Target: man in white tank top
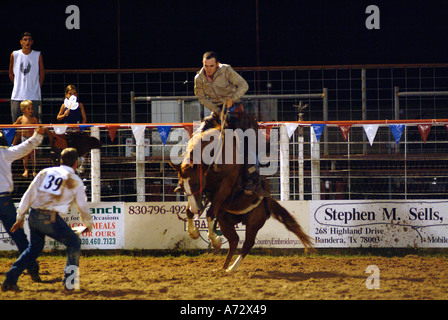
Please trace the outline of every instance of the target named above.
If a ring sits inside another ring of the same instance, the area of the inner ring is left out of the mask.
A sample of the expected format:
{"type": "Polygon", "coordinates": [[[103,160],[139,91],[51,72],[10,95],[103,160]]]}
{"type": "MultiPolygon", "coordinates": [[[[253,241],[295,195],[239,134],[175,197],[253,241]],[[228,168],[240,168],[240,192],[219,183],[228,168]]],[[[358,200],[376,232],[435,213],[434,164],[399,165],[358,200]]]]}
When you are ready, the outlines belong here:
{"type": "Polygon", "coordinates": [[[42,55],[39,51],[32,50],[33,40],[29,31],[21,34],[20,42],[22,49],[17,50],[12,52],[10,57],[9,76],[14,85],[11,97],[11,108],[12,122],[14,123],[21,114],[20,103],[24,100],[30,100],[33,102],[34,110],[33,116],[38,117],[40,121],[41,116],[39,113],[41,101],[41,89],[45,76],[45,72],[42,55]]]}

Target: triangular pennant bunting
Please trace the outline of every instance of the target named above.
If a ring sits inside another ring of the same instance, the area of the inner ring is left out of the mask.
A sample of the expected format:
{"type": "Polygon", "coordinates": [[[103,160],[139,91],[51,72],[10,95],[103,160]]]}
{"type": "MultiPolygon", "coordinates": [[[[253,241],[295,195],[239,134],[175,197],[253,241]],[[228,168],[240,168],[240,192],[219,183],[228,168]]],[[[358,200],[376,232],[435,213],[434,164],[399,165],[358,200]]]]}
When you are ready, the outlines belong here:
{"type": "Polygon", "coordinates": [[[287,123],[286,126],[288,136],[289,140],[297,128],[298,127],[298,123],[287,123]]]}
{"type": "Polygon", "coordinates": [[[364,130],[366,134],[370,144],[372,146],[378,130],[379,126],[380,125],[374,124],[370,125],[363,125],[364,130]]]}
{"type": "Polygon", "coordinates": [[[131,128],[134,136],[136,140],[136,144],[139,145],[143,145],[144,139],[144,132],[146,128],[146,126],[144,125],[132,125],[131,128]]]}
{"type": "Polygon", "coordinates": [[[167,140],[171,129],[171,126],[158,126],[158,130],[164,146],[165,146],[167,140]]]}
{"type": "Polygon", "coordinates": [[[108,129],[109,136],[112,142],[113,142],[118,128],[118,126],[108,126],[110,125],[106,126],[107,131],[108,129]]]}
{"type": "Polygon", "coordinates": [[[9,146],[11,146],[12,143],[16,132],[16,130],[15,128],[11,128],[9,129],[2,129],[3,134],[9,146]]]}
{"type": "Polygon", "coordinates": [[[405,127],[405,125],[403,124],[393,124],[389,126],[391,127],[390,128],[394,137],[396,144],[398,144],[400,140],[405,127]]]}
{"type": "Polygon", "coordinates": [[[345,142],[346,141],[347,141],[348,136],[351,126],[352,125],[338,125],[339,128],[343,136],[345,142]]]}
{"type": "Polygon", "coordinates": [[[193,125],[191,124],[182,124],[182,126],[187,132],[189,136],[189,138],[191,138],[193,133],[193,125]]]}
{"type": "Polygon", "coordinates": [[[80,132],[81,132],[90,127],[93,127],[93,125],[79,125],[80,132]]]}
{"type": "Polygon", "coordinates": [[[424,142],[425,144],[427,139],[427,138],[432,125],[430,124],[418,124],[417,127],[421,135],[424,142]]]}
{"type": "Polygon", "coordinates": [[[312,127],[314,131],[317,141],[319,141],[324,129],[326,125],[324,124],[312,124],[312,127]]]}
{"type": "Polygon", "coordinates": [[[268,141],[270,140],[271,131],[274,125],[260,125],[260,127],[263,127],[261,128],[266,130],[262,131],[263,134],[267,142],[268,141]]]}
{"type": "Polygon", "coordinates": [[[60,135],[65,133],[68,126],[69,125],[63,125],[59,126],[53,126],[53,128],[56,134],[60,135]]]}

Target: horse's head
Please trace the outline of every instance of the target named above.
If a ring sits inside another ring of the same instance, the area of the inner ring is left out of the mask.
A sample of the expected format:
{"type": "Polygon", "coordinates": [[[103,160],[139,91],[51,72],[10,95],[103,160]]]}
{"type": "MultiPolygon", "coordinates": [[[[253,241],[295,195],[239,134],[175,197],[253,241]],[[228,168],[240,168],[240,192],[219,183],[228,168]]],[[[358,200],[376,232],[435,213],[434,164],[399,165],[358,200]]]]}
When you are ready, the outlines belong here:
{"type": "Polygon", "coordinates": [[[192,213],[199,214],[203,207],[203,191],[205,187],[205,175],[202,169],[202,165],[198,164],[188,163],[183,163],[179,165],[176,165],[170,162],[170,165],[177,171],[179,180],[179,186],[181,187],[176,190],[178,192],[184,192],[188,199],[188,208],[192,213]]]}

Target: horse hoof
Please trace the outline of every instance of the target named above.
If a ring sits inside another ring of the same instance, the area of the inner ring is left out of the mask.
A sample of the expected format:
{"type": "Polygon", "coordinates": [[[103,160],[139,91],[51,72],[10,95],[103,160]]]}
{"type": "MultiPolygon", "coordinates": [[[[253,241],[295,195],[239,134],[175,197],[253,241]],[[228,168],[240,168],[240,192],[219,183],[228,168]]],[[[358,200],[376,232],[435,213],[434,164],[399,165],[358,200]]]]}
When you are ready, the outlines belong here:
{"type": "Polygon", "coordinates": [[[212,244],[213,248],[217,250],[221,248],[222,244],[222,240],[221,237],[218,236],[213,239],[210,239],[212,244]]]}
{"type": "Polygon", "coordinates": [[[189,232],[189,235],[191,239],[195,239],[195,240],[199,238],[200,234],[199,236],[199,232],[200,231],[196,230],[192,232],[189,232]]]}
{"type": "Polygon", "coordinates": [[[239,256],[238,256],[234,263],[228,268],[226,270],[227,273],[234,272],[236,272],[243,259],[241,255],[239,256]]]}

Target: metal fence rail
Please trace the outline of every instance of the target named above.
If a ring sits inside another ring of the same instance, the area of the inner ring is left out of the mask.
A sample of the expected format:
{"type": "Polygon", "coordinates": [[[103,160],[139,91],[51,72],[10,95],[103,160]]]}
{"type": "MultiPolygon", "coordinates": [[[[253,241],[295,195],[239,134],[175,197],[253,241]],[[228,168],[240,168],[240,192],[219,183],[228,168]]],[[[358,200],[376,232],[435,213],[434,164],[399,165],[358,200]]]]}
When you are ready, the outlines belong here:
{"type": "MultiPolygon", "coordinates": [[[[446,136],[445,122],[433,122],[427,141],[423,142],[417,125],[421,119],[448,119],[447,105],[448,101],[448,64],[420,64],[414,65],[319,66],[307,67],[234,68],[250,83],[246,103],[248,112],[255,114],[263,124],[271,123],[280,130],[283,124],[296,122],[299,118],[296,106],[300,101],[310,106],[302,116],[302,124],[288,140],[288,151],[282,146],[282,151],[289,156],[289,179],[279,173],[269,177],[275,197],[295,199],[332,198],[338,199],[377,198],[445,198],[446,164],[444,159],[446,136]],[[370,146],[362,127],[365,123],[380,124],[374,144],[370,146]],[[401,141],[397,145],[388,125],[398,119],[405,127],[401,141]],[[317,145],[312,142],[311,124],[322,122],[328,123],[317,145]],[[348,121],[352,124],[346,141],[341,137],[340,126],[348,121]],[[316,163],[319,163],[320,172],[316,173],[316,163]]],[[[99,134],[104,144],[100,156],[100,196],[102,200],[136,201],[139,195],[149,201],[177,200],[180,196],[171,194],[176,179],[167,162],[170,143],[164,145],[160,139],[157,126],[169,123],[175,128],[202,119],[206,112],[194,99],[194,79],[197,69],[163,69],[123,70],[49,70],[43,87],[42,122],[50,127],[57,122],[56,117],[62,103],[64,90],[69,83],[78,86],[79,100],[85,104],[88,123],[98,124],[99,134]],[[137,124],[146,124],[145,139],[143,158],[135,159],[137,145],[130,126],[137,124]],[[118,125],[116,137],[111,141],[107,125],[118,125]],[[143,166],[145,171],[144,179],[135,171],[143,166]],[[140,186],[144,185],[145,191],[137,191],[137,175],[140,186]]],[[[0,71],[0,106],[5,111],[0,114],[0,123],[10,125],[9,99],[12,88],[7,71],[0,71]]],[[[21,164],[18,160],[14,165],[18,198],[29,181],[21,177],[21,164]]],[[[48,145],[38,150],[38,168],[47,165],[48,145]]],[[[91,167],[84,177],[89,190],[89,197],[96,197],[91,191],[91,167]]]]}
{"type": "MultiPolygon", "coordinates": [[[[271,137],[278,134],[271,147],[276,150],[278,156],[269,158],[278,169],[266,176],[271,185],[273,197],[283,200],[356,199],[441,199],[448,197],[447,152],[448,148],[448,120],[415,120],[335,122],[264,122],[261,127],[271,129],[271,137]],[[324,154],[324,140],[315,135],[316,126],[324,124],[328,131],[322,135],[328,135],[328,152],[324,154]],[[366,133],[366,125],[378,126],[371,146],[366,133]],[[395,124],[401,126],[402,134],[397,138],[392,128],[395,124]],[[342,133],[342,127],[349,127],[349,131],[342,133]]],[[[85,180],[90,201],[173,201],[184,200],[184,196],[172,193],[177,183],[177,175],[169,164],[172,149],[176,145],[181,145],[184,138],[173,134],[175,129],[187,134],[186,123],[150,124],[92,124],[91,134],[98,136],[104,145],[99,153],[88,155],[85,172],[79,175],[85,180]],[[160,127],[170,127],[168,139],[164,142],[160,137],[160,127]],[[137,126],[144,127],[143,140],[136,139],[133,131],[137,126]],[[112,141],[110,128],[116,128],[117,134],[112,141]],[[117,139],[118,134],[126,139],[124,143],[117,139]]],[[[21,177],[23,170],[21,161],[16,161],[13,166],[15,185],[14,199],[18,201],[31,180],[21,177]]],[[[37,151],[37,170],[50,165],[48,156],[49,148],[45,142],[37,151]]],[[[0,129],[7,126],[1,124],[0,129]]]]}

